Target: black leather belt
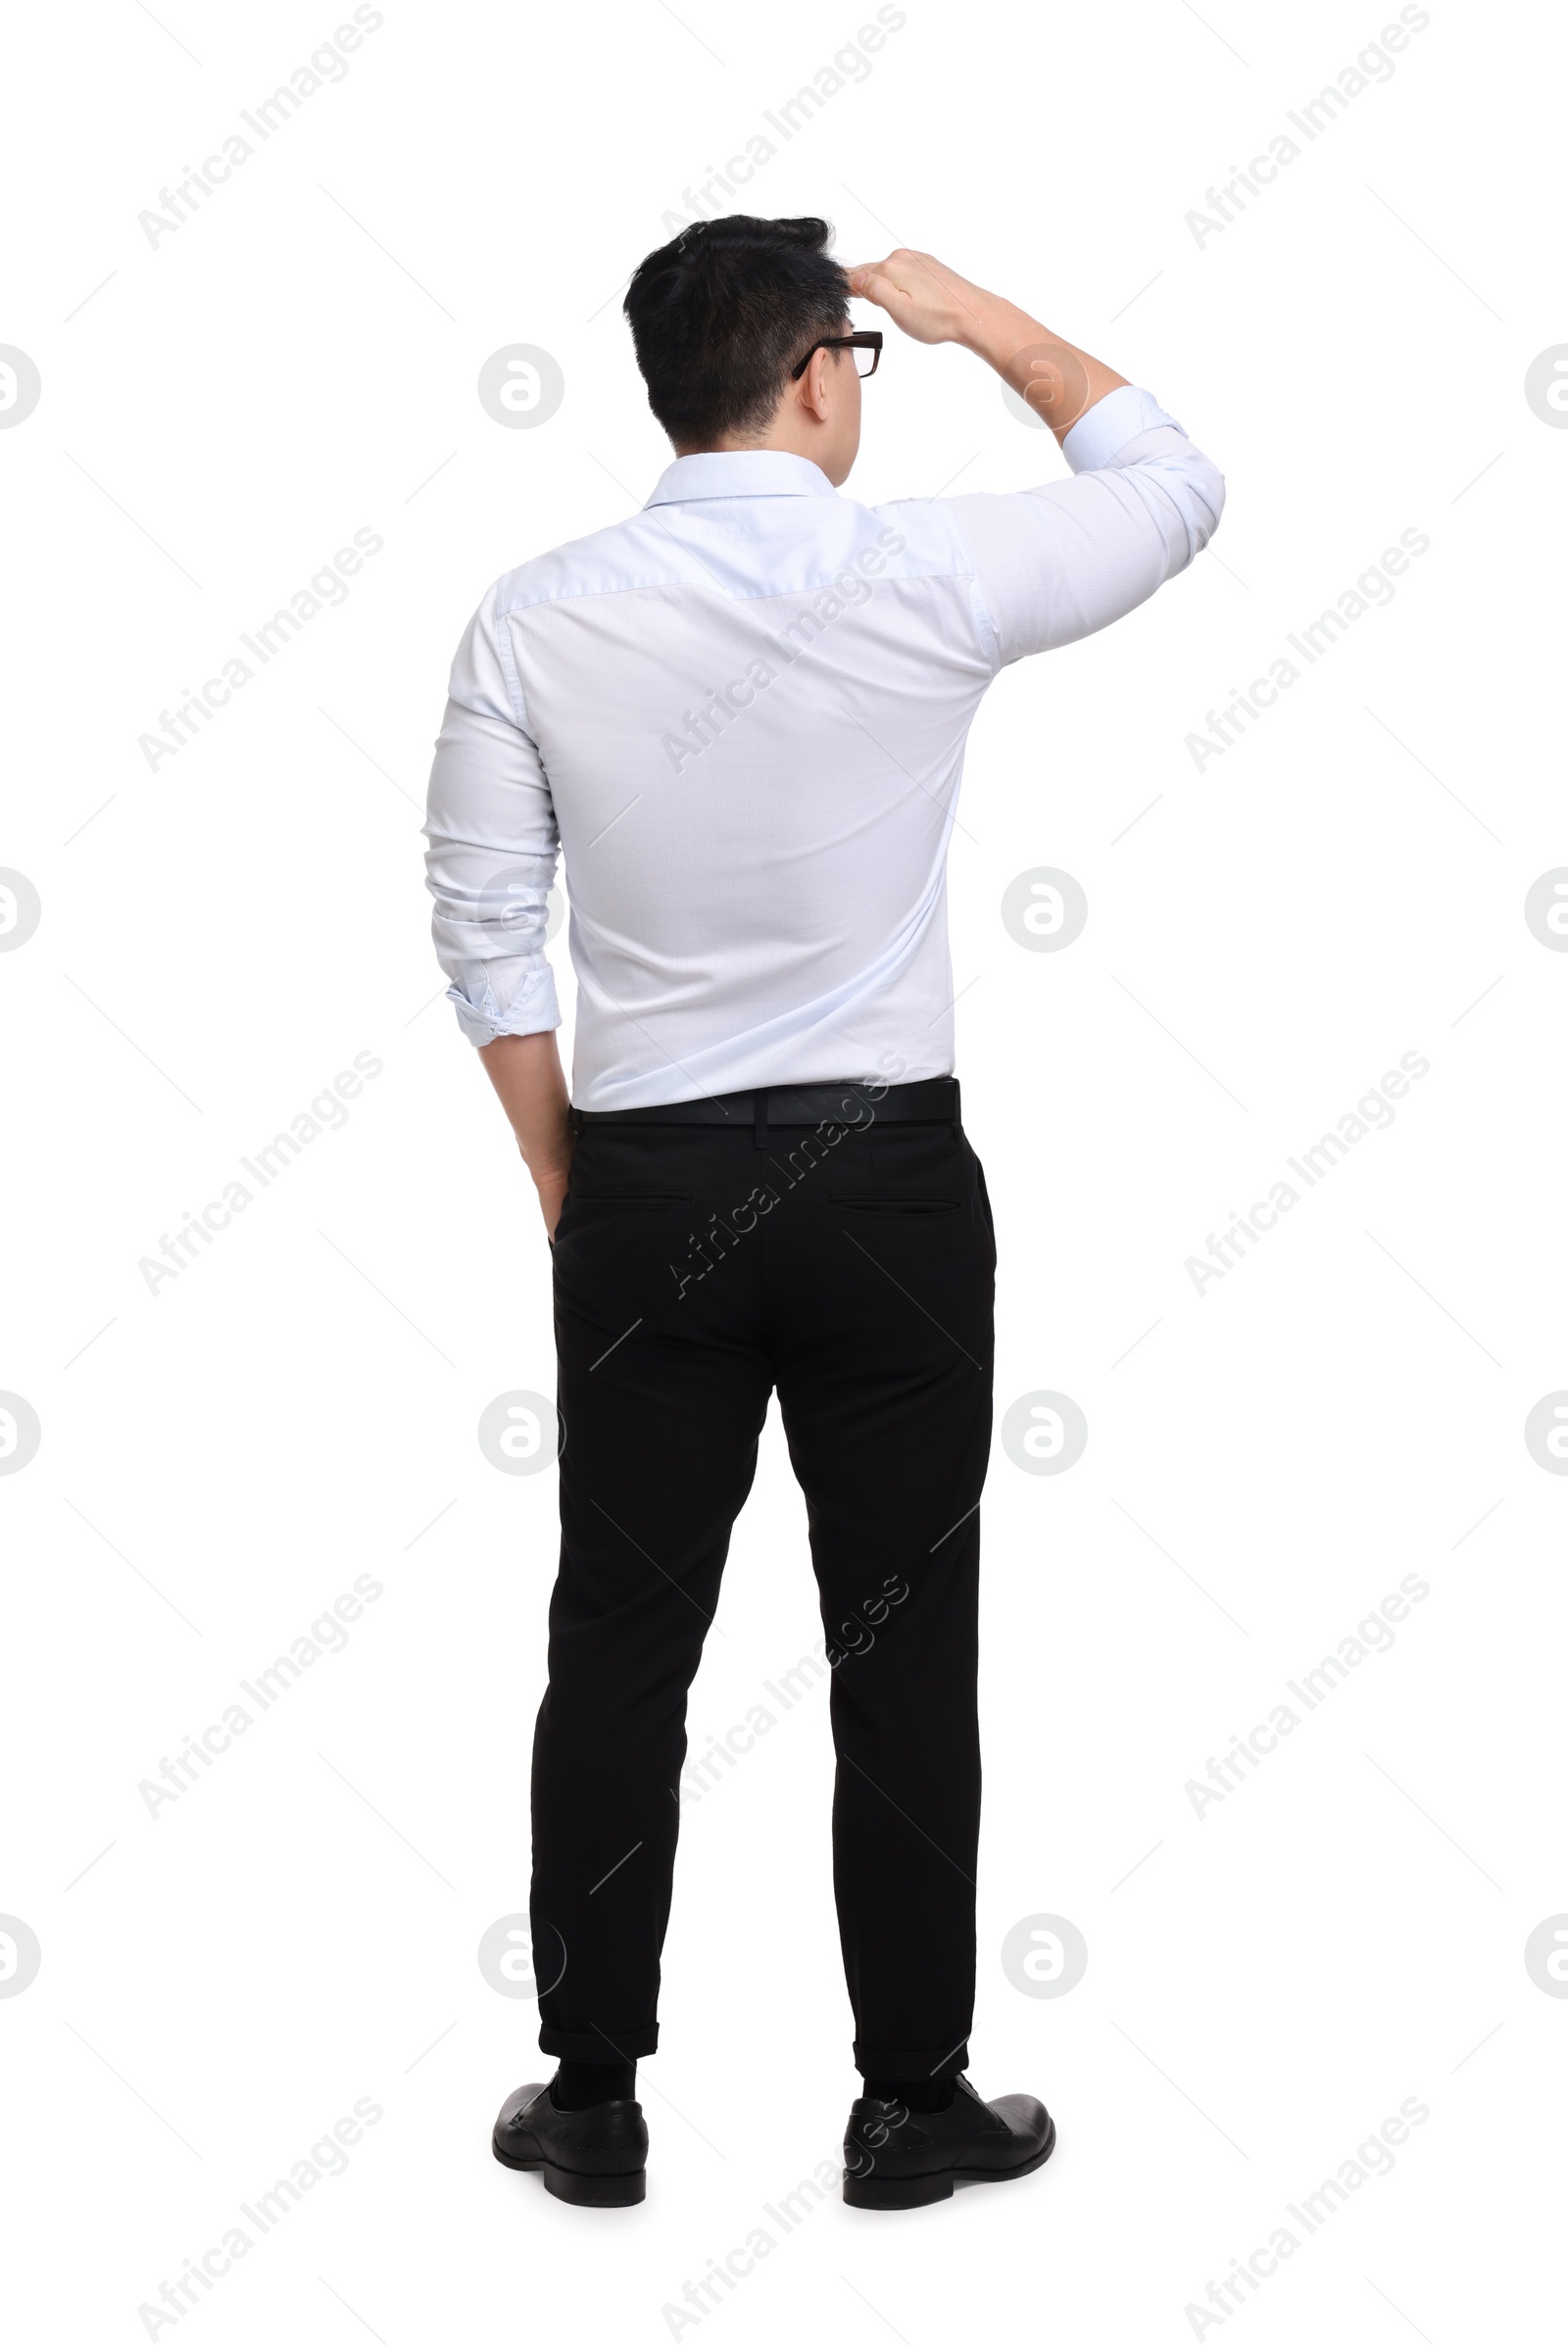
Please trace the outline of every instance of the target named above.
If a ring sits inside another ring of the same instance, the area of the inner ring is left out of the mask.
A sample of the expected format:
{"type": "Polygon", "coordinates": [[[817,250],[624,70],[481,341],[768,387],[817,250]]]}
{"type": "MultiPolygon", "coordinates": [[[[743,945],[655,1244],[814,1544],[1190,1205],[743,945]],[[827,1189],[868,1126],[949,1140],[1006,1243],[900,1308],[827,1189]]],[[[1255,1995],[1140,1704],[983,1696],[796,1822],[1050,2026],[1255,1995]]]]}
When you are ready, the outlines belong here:
{"type": "Polygon", "coordinates": [[[571,1130],[600,1125],[704,1126],[751,1129],[764,1143],[769,1126],[814,1126],[827,1121],[852,1126],[885,1122],[959,1123],[959,1085],[956,1078],[937,1078],[886,1087],[871,1083],[791,1085],[640,1107],[606,1110],[569,1109],[571,1130]]]}

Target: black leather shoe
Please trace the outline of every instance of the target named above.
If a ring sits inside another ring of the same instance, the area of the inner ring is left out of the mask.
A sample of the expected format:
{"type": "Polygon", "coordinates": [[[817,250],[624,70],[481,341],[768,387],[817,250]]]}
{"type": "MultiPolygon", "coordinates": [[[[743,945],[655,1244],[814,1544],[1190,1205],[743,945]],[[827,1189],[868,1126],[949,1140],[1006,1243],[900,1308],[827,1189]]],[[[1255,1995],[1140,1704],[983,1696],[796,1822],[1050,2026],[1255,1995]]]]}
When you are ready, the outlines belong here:
{"type": "Polygon", "coordinates": [[[645,2200],[648,2134],[640,2104],[632,2099],[613,2100],[579,2110],[559,2110],[551,2099],[548,2084],[528,2083],[512,2093],[502,2106],[493,2133],[494,2156],[504,2165],[522,2172],[541,2172],[545,2189],[556,2197],[581,2206],[619,2207],[637,2204],[645,2200]]]}
{"type": "Polygon", "coordinates": [[[1044,2106],[1030,2095],[1006,2095],[990,2105],[983,2101],[965,2076],[959,2076],[951,2107],[937,2114],[910,2113],[902,2103],[862,2096],[854,2103],[845,2141],[844,2201],[852,2206],[892,2209],[918,2207],[951,2197],[956,2182],[1004,2180],[1033,2172],[1046,2162],[1055,2145],[1055,2125],[1044,2106]]]}

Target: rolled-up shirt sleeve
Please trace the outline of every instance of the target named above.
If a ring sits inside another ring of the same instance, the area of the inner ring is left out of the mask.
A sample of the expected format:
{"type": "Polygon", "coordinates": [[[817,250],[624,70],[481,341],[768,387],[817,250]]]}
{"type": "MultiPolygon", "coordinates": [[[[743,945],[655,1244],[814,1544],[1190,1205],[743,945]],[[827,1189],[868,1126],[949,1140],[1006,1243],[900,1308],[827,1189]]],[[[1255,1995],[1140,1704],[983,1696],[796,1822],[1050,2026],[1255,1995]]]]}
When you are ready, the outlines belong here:
{"type": "Polygon", "coordinates": [[[1074,477],[1012,494],[961,496],[941,501],[975,563],[976,581],[996,637],[1000,665],[1080,639],[1129,612],[1191,562],[1218,526],[1224,503],[1224,477],[1149,392],[1125,384],[1099,401],[1067,434],[1061,446],[1074,477]]]}
{"type": "Polygon", "coordinates": [[[466,633],[456,655],[428,789],[426,885],[434,901],[432,939],[463,1032],[476,1047],[505,1036],[553,1030],[561,1024],[554,978],[544,951],[549,896],[558,860],[559,837],[549,784],[527,721],[504,631],[499,590],[487,597],[466,633]]]}

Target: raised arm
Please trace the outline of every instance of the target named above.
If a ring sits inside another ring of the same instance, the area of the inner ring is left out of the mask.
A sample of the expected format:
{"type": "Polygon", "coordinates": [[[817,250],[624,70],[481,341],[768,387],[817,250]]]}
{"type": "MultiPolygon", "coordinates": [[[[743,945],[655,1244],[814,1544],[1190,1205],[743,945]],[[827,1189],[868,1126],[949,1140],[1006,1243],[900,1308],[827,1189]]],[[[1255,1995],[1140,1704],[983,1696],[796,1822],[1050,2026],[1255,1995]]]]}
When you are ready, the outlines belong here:
{"type": "Polygon", "coordinates": [[[849,270],[853,294],[881,306],[914,340],[956,343],[985,360],[1052,426],[1075,477],[1002,495],[963,495],[941,502],[970,554],[997,641],[999,664],[1076,640],[1125,615],[1192,562],[1217,527],[1224,504],[1224,477],[1155,399],[1015,306],[970,283],[926,255],[900,250],[883,262],[849,270]]]}
{"type": "Polygon", "coordinates": [[[983,359],[1048,422],[1060,442],[1087,410],[1128,380],[1049,329],[1013,304],[969,282],[928,255],[900,249],[883,262],[854,267],[848,272],[853,294],[880,306],[913,339],[927,343],[956,342],[983,359]]]}

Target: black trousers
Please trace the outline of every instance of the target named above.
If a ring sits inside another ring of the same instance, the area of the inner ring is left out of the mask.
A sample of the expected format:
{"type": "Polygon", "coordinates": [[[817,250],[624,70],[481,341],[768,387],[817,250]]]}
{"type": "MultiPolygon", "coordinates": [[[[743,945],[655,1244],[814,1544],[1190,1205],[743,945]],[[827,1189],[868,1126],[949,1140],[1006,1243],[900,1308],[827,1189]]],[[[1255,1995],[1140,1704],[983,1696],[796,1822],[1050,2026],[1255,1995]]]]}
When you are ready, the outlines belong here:
{"type": "Polygon", "coordinates": [[[750,1490],[769,1393],[776,1389],[793,1468],[805,1493],[832,1685],[835,1891],[858,2069],[868,2076],[921,2076],[963,2069],[972,2020],[980,1768],[976,1708],[979,1509],[991,1426],[995,1246],[982,1168],[957,1122],[895,1122],[855,1097],[843,1121],[759,1130],[589,1123],[580,1131],[553,1260],[559,1371],[562,1551],[550,1613],[549,1681],[533,1742],[531,1925],[546,2053],[587,2060],[651,2054],[677,1834],[687,1695],[716,1603],[732,1525],[750,1490]]]}

